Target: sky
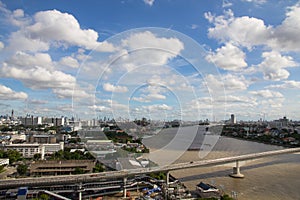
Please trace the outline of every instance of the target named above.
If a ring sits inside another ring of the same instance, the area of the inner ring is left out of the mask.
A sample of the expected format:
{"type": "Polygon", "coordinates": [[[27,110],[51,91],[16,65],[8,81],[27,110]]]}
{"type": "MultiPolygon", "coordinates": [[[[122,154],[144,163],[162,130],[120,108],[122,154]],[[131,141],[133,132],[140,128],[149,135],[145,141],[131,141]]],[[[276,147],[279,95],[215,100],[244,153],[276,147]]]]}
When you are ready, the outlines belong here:
{"type": "Polygon", "coordinates": [[[10,114],[12,109],[17,116],[29,115],[58,117],[63,116],[87,119],[108,117],[123,120],[145,117],[154,120],[224,120],[235,114],[237,120],[257,120],[262,119],[271,120],[285,117],[295,120],[300,120],[300,54],[300,2],[296,0],[212,0],[208,1],[190,0],[115,0],[87,1],[45,0],[0,0],[0,115],[10,114]]]}

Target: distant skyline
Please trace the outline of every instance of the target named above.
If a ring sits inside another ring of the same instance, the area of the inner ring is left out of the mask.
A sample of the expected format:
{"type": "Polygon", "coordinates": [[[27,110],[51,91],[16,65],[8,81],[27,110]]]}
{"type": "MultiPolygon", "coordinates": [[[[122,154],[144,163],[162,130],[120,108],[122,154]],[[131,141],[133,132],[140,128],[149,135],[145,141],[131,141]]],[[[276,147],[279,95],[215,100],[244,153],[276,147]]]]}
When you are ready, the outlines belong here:
{"type": "Polygon", "coordinates": [[[90,119],[98,117],[147,118],[165,120],[177,119],[188,120],[220,120],[229,119],[232,112],[238,120],[278,119],[286,115],[288,119],[300,120],[300,1],[292,0],[215,0],[208,1],[188,0],[154,0],[86,1],[46,0],[42,1],[32,0],[0,0],[0,104],[1,114],[9,114],[13,108],[16,116],[28,114],[38,116],[76,116],[83,119],[90,119]]]}

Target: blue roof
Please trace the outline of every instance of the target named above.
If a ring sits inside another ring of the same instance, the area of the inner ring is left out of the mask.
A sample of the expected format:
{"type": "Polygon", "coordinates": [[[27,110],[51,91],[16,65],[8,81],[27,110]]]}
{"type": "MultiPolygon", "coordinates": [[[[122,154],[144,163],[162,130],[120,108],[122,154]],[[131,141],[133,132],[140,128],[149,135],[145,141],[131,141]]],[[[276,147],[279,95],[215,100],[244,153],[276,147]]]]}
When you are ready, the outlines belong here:
{"type": "Polygon", "coordinates": [[[21,195],[27,195],[28,189],[27,187],[20,187],[18,191],[18,196],[21,195]]]}

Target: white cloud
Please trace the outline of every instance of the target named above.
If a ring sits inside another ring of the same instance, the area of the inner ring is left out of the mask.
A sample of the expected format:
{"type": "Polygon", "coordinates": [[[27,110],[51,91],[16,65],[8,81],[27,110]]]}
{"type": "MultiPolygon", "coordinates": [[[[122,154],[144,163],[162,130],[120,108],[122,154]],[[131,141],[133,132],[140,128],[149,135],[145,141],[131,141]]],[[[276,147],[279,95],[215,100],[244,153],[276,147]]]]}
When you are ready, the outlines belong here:
{"type": "Polygon", "coordinates": [[[49,102],[45,100],[35,99],[27,99],[27,101],[26,102],[30,104],[41,105],[46,104],[49,102]]]}
{"type": "Polygon", "coordinates": [[[267,2],[267,0],[243,0],[241,1],[252,3],[259,4],[263,4],[267,2]]]}
{"type": "Polygon", "coordinates": [[[104,85],[103,83],[103,89],[108,92],[111,92],[124,93],[128,91],[128,88],[125,86],[116,86],[109,83],[105,83],[104,85]]]}
{"type": "Polygon", "coordinates": [[[244,46],[250,49],[255,45],[265,44],[268,39],[270,38],[271,34],[271,27],[265,25],[263,20],[252,17],[246,16],[235,18],[233,12],[229,10],[222,15],[217,17],[208,12],[204,14],[207,20],[215,26],[208,29],[208,37],[215,38],[225,43],[229,41],[235,44],[244,46]]]}
{"type": "Polygon", "coordinates": [[[58,89],[53,89],[53,93],[59,98],[87,98],[92,96],[88,94],[88,93],[83,90],[75,89],[76,88],[72,89],[68,89],[70,88],[65,89],[57,88],[58,89]]]}
{"type": "Polygon", "coordinates": [[[278,50],[293,51],[300,51],[300,36],[299,32],[300,28],[300,3],[297,3],[297,4],[291,7],[289,7],[287,11],[285,20],[274,30],[274,37],[272,41],[270,42],[272,47],[278,50]]]}
{"type": "Polygon", "coordinates": [[[119,48],[122,49],[116,57],[120,58],[115,64],[117,64],[124,68],[128,71],[130,71],[142,65],[148,64],[151,65],[158,65],[158,66],[167,64],[168,61],[176,57],[184,48],[183,44],[180,40],[176,38],[172,38],[160,37],[156,35],[149,31],[144,31],[146,32],[141,32],[132,34],[127,38],[122,41],[122,46],[119,48]]]}
{"type": "Polygon", "coordinates": [[[39,38],[31,38],[27,36],[25,31],[23,30],[19,30],[19,31],[12,33],[9,37],[8,42],[9,44],[7,45],[9,50],[16,51],[29,51],[33,52],[44,51],[48,51],[50,47],[50,44],[47,42],[43,41],[39,38]]]}
{"type": "Polygon", "coordinates": [[[13,11],[13,16],[17,18],[24,17],[24,11],[22,9],[18,9],[13,11]]]}
{"type": "Polygon", "coordinates": [[[298,81],[290,80],[286,80],[288,81],[283,81],[283,84],[280,84],[270,85],[265,88],[283,89],[300,89],[300,82],[298,81]]]}
{"type": "Polygon", "coordinates": [[[145,4],[150,5],[148,6],[152,6],[154,4],[155,0],[143,0],[145,4]]]}
{"type": "MultiPolygon", "coordinates": [[[[288,8],[286,13],[286,17],[279,26],[267,26],[262,19],[247,16],[235,17],[232,11],[230,10],[224,12],[225,15],[215,16],[209,12],[205,13],[205,18],[210,22],[214,26],[208,29],[208,36],[219,40],[224,43],[229,41],[235,44],[239,45],[244,46],[250,49],[254,46],[259,45],[265,45],[274,50],[281,51],[300,51],[300,36],[299,32],[300,26],[300,2],[288,8]]],[[[264,0],[244,0],[249,2],[253,2],[257,4],[261,4],[265,2],[264,0]]]]}
{"type": "Polygon", "coordinates": [[[231,0],[222,0],[222,7],[224,8],[229,7],[233,5],[234,4],[229,1],[231,0]]]}
{"type": "Polygon", "coordinates": [[[98,37],[98,33],[91,29],[81,29],[79,23],[73,15],[55,10],[49,10],[47,11],[41,11],[35,14],[34,19],[34,24],[30,25],[31,26],[26,27],[26,31],[29,33],[31,38],[36,39],[38,38],[44,41],[49,42],[56,41],[66,45],[78,46],[83,47],[89,49],[93,49],[99,45],[103,45],[106,47],[101,48],[101,50],[112,51],[114,50],[113,45],[107,43],[101,44],[97,42],[98,37]]]}
{"type": "Polygon", "coordinates": [[[28,98],[28,95],[26,93],[22,92],[18,92],[14,91],[10,88],[0,84],[0,100],[24,100],[28,98]]]}
{"type": "Polygon", "coordinates": [[[53,67],[52,59],[51,58],[49,54],[44,53],[26,54],[28,53],[18,51],[17,53],[10,58],[7,62],[10,65],[16,66],[23,69],[26,68],[30,68],[39,66],[47,69],[52,69],[53,67]]]}
{"type": "Polygon", "coordinates": [[[0,41],[0,51],[5,47],[3,42],[0,41]]]}
{"type": "Polygon", "coordinates": [[[281,93],[277,91],[267,90],[260,90],[256,91],[250,91],[249,93],[256,96],[264,98],[282,98],[284,97],[281,93]]]}
{"type": "Polygon", "coordinates": [[[78,68],[79,66],[79,65],[78,61],[74,58],[70,56],[66,56],[66,57],[61,58],[59,62],[61,65],[67,66],[73,68],[78,68]]]}
{"type": "Polygon", "coordinates": [[[157,36],[153,33],[149,31],[143,31],[145,32],[141,32],[130,35],[127,39],[122,41],[124,47],[129,47],[130,51],[132,49],[149,48],[153,48],[158,50],[161,49],[175,54],[176,55],[182,50],[184,49],[184,45],[179,39],[175,38],[171,38],[159,37],[157,36]]]}
{"type": "Polygon", "coordinates": [[[68,74],[66,74],[60,71],[50,71],[46,69],[41,67],[37,67],[29,69],[23,69],[10,66],[8,66],[5,62],[0,70],[0,74],[4,77],[6,77],[13,78],[19,80],[24,83],[25,86],[34,89],[38,89],[59,88],[73,88],[75,81],[75,77],[72,76],[68,74]]]}
{"type": "Polygon", "coordinates": [[[282,56],[279,52],[273,51],[271,52],[264,52],[261,56],[265,59],[258,66],[263,73],[266,80],[271,80],[278,81],[283,79],[287,79],[289,76],[289,72],[284,68],[297,66],[297,62],[294,62],[293,58],[289,56],[282,56]]]}
{"type": "Polygon", "coordinates": [[[226,70],[236,71],[240,71],[241,70],[247,66],[247,64],[245,60],[246,55],[245,54],[242,50],[230,43],[226,43],[224,47],[223,45],[222,47],[217,49],[215,53],[211,53],[205,57],[207,61],[212,62],[219,67],[226,70]]]}
{"type": "Polygon", "coordinates": [[[142,106],[143,108],[150,112],[159,111],[163,110],[166,111],[172,110],[172,107],[165,104],[153,104],[155,105],[143,106],[142,106]]]}
{"type": "Polygon", "coordinates": [[[20,29],[10,34],[9,41],[9,50],[30,51],[34,52],[39,51],[48,51],[51,45],[55,47],[64,46],[62,47],[77,46],[90,50],[94,50],[102,52],[111,52],[115,50],[115,47],[111,44],[107,42],[98,42],[98,33],[91,29],[81,29],[80,25],[77,20],[73,15],[55,10],[42,11],[38,12],[32,17],[25,17],[24,11],[19,9],[12,12],[6,9],[6,16],[11,24],[18,26],[20,29]]]}
{"type": "Polygon", "coordinates": [[[150,102],[154,100],[165,100],[166,98],[166,96],[161,94],[150,94],[146,95],[142,95],[139,97],[133,97],[132,100],[140,102],[150,102]]]}
{"type": "Polygon", "coordinates": [[[205,81],[203,84],[208,87],[209,91],[212,92],[216,93],[221,92],[225,92],[221,90],[223,87],[226,92],[231,92],[247,90],[249,83],[243,76],[237,76],[230,74],[225,75],[222,77],[218,77],[210,74],[205,77],[205,81]]]}
{"type": "Polygon", "coordinates": [[[195,24],[192,24],[191,26],[191,30],[192,28],[193,30],[199,28],[199,25],[195,24]]]}
{"type": "Polygon", "coordinates": [[[143,93],[140,97],[133,97],[132,100],[142,102],[150,102],[154,100],[165,100],[166,98],[166,96],[160,93],[164,91],[165,90],[158,86],[153,86],[151,85],[147,87],[143,90],[144,95],[143,93]]]}

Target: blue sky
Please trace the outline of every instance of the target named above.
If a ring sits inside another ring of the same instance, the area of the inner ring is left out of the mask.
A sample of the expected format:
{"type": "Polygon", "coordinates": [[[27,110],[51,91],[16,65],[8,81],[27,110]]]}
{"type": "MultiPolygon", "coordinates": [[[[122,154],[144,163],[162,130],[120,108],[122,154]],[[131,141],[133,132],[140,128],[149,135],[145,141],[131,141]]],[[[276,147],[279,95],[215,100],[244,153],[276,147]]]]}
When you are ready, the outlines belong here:
{"type": "Polygon", "coordinates": [[[213,0],[209,1],[187,0],[172,0],[76,1],[70,1],[1,0],[0,7],[0,107],[3,115],[14,109],[17,115],[31,114],[41,116],[74,116],[84,119],[108,116],[116,118],[131,119],[143,117],[164,120],[176,119],[191,120],[205,119],[216,120],[227,119],[232,112],[240,119],[257,120],[264,117],[270,120],[286,116],[292,119],[300,119],[300,80],[299,76],[300,50],[300,2],[295,0],[213,0]]]}

